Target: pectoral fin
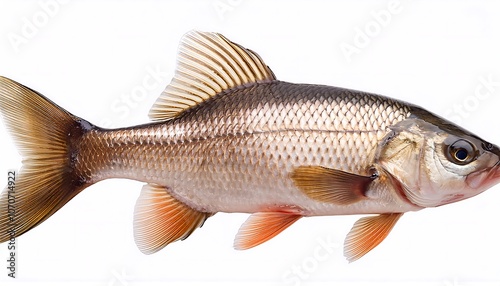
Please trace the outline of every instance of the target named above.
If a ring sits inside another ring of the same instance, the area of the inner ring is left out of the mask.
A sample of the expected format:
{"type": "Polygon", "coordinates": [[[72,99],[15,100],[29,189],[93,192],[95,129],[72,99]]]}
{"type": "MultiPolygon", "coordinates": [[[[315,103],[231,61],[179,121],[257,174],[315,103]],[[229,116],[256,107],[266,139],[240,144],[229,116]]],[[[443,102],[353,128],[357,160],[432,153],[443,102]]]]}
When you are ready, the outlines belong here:
{"type": "Polygon", "coordinates": [[[382,214],[375,216],[365,217],[360,219],[355,223],[345,240],[344,247],[344,255],[350,263],[362,257],[382,242],[387,236],[403,213],[390,213],[388,214],[382,214]]]}
{"type": "Polygon", "coordinates": [[[359,201],[365,198],[365,192],[368,186],[376,177],[363,176],[346,172],[339,170],[327,168],[319,166],[300,166],[292,172],[291,177],[297,186],[308,196],[313,199],[325,202],[343,205],[351,204],[359,201]]]}
{"type": "Polygon", "coordinates": [[[295,213],[281,212],[259,212],[251,215],[240,228],[235,238],[234,244],[234,248],[238,250],[243,250],[251,248],[263,243],[274,237],[280,233],[303,216],[295,213]]]}
{"type": "Polygon", "coordinates": [[[205,220],[213,214],[209,213],[204,213],[193,209],[172,197],[169,193],[167,188],[162,186],[152,184],[144,185],[135,207],[134,218],[134,235],[135,241],[140,251],[146,254],[151,254],[157,252],[168,244],[175,241],[187,238],[196,228],[201,227],[205,220]]]}

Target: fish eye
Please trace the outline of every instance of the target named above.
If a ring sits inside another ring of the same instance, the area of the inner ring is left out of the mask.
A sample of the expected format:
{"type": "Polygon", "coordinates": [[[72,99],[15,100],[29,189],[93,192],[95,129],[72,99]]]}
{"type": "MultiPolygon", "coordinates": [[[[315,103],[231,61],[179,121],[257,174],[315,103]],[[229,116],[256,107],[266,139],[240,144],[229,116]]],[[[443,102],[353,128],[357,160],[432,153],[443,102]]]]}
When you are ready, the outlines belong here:
{"type": "Polygon", "coordinates": [[[477,151],[474,145],[468,141],[463,139],[460,139],[447,146],[446,154],[448,159],[452,162],[459,165],[464,165],[468,164],[473,161],[477,158],[477,151]]]}

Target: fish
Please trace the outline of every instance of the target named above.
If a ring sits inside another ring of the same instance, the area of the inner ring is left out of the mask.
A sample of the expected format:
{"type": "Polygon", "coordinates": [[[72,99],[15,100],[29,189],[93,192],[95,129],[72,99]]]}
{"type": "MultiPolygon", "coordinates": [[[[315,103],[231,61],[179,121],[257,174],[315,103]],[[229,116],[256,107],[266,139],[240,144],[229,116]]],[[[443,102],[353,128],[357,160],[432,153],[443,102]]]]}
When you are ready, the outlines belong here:
{"type": "Polygon", "coordinates": [[[345,215],[363,215],[354,224],[345,238],[343,254],[349,262],[356,261],[371,251],[385,239],[404,213],[445,205],[474,197],[500,181],[500,149],[470,132],[416,105],[377,94],[326,85],[289,83],[278,79],[257,53],[233,42],[219,33],[190,31],[180,40],[175,75],[149,111],[151,122],[136,126],[111,129],[101,128],[67,111],[40,93],[6,77],[0,77],[0,110],[3,120],[23,159],[20,171],[16,174],[15,193],[7,186],[0,195],[0,243],[21,235],[42,223],[87,187],[109,178],[122,178],[144,182],[134,209],[134,240],[141,253],[154,254],[173,242],[185,239],[217,212],[250,214],[236,234],[233,247],[238,250],[253,248],[275,237],[303,217],[345,215]]]}

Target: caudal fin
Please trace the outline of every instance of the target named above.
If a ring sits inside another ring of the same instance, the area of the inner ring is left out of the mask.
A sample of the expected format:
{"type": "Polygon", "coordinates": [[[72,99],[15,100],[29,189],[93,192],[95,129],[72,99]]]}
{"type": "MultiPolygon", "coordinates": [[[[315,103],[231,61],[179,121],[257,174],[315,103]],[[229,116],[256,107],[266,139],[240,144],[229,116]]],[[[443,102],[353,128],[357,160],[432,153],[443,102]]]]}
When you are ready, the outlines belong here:
{"type": "Polygon", "coordinates": [[[13,236],[19,236],[41,223],[53,214],[83,189],[87,186],[73,171],[73,166],[75,155],[75,145],[81,136],[92,127],[89,123],[67,112],[37,92],[5,77],[0,77],[0,109],[4,122],[11,134],[23,159],[23,164],[20,172],[16,174],[15,183],[11,188],[5,188],[0,197],[0,242],[5,242],[13,236]]]}

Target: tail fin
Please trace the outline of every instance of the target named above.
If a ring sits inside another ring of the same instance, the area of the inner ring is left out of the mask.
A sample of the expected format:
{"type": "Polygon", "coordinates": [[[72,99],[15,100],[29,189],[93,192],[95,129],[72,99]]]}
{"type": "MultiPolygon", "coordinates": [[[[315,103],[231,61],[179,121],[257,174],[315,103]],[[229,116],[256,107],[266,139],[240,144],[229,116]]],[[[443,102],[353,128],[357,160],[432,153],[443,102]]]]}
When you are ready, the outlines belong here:
{"type": "Polygon", "coordinates": [[[18,236],[33,228],[48,218],[88,185],[72,171],[75,157],[75,144],[83,134],[92,128],[91,124],[67,112],[37,92],[5,77],[0,77],[0,110],[3,116],[3,120],[14,139],[19,151],[23,158],[23,165],[15,180],[15,185],[4,190],[0,196],[0,242],[5,242],[13,236],[18,236]]]}

